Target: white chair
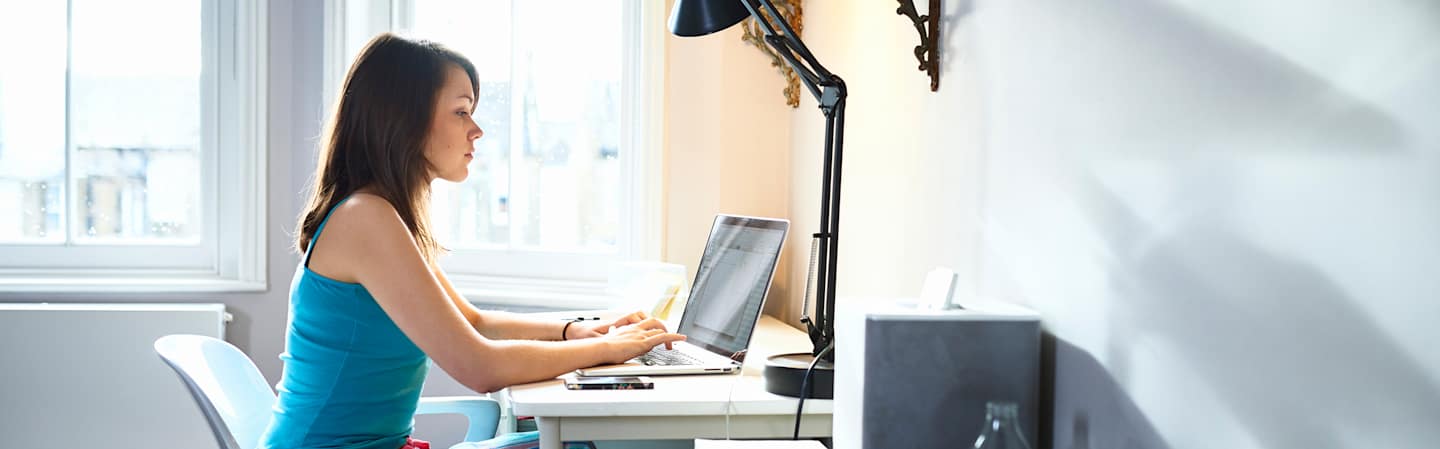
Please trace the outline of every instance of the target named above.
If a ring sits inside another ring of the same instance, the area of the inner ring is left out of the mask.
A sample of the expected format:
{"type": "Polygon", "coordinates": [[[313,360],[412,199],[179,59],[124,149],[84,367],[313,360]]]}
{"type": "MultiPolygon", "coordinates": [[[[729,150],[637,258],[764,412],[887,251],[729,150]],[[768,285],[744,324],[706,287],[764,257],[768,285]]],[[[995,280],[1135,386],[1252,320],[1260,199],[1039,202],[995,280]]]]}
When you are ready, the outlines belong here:
{"type": "MultiPolygon", "coordinates": [[[[153,343],[157,353],[182,379],[207,420],[221,449],[254,449],[267,426],[276,396],[252,361],[237,348],[222,340],[198,335],[167,335],[153,343]]],[[[457,448],[477,449],[513,445],[517,440],[538,439],[537,435],[511,435],[495,438],[499,414],[498,402],[482,397],[422,397],[416,414],[454,413],[466,416],[470,423],[465,439],[457,448]]]]}

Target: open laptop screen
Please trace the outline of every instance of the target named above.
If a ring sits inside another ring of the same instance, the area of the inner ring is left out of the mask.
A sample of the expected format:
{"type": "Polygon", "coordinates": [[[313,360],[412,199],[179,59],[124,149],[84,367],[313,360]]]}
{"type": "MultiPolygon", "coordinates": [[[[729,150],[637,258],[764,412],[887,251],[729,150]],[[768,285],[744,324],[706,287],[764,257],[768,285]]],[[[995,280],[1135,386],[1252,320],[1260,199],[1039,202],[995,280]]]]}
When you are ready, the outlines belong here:
{"type": "Polygon", "coordinates": [[[687,336],[687,342],[743,362],[746,349],[760,314],[788,228],[788,221],[721,215],[716,218],[704,250],[678,332],[687,336]]]}

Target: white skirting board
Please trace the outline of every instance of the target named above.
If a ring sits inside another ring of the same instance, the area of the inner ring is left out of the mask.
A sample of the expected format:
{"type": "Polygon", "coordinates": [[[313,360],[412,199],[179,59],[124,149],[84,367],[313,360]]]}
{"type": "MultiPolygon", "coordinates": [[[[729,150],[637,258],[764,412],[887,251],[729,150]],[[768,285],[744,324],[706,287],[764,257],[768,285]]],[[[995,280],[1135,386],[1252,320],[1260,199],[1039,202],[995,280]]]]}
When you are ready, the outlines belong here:
{"type": "Polygon", "coordinates": [[[0,446],[34,449],[67,449],[76,448],[147,449],[159,447],[206,448],[217,446],[202,415],[177,375],[157,357],[151,344],[159,337],[171,334],[195,334],[223,338],[227,315],[222,304],[26,304],[0,303],[0,433],[8,441],[0,446]]]}

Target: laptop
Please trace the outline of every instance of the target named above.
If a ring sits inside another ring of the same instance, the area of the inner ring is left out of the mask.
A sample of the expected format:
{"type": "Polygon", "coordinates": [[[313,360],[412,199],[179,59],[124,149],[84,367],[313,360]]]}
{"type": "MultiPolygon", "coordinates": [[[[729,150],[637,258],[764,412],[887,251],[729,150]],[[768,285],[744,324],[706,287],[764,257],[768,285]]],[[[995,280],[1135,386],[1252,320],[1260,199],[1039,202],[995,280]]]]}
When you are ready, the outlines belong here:
{"type": "Polygon", "coordinates": [[[662,344],[648,353],[622,364],[579,369],[575,372],[582,376],[607,376],[717,374],[738,372],[742,365],[774,275],[789,225],[788,220],[720,214],[715,218],[679,326],[672,331],[687,335],[687,340],[673,344],[673,350],[667,350],[662,344]]]}

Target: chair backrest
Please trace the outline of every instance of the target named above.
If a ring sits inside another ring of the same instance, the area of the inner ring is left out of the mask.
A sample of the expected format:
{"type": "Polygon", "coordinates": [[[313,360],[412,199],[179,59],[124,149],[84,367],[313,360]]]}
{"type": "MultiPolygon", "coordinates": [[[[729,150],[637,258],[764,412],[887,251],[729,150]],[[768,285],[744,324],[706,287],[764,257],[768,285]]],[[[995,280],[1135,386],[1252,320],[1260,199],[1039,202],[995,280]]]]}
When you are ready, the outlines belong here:
{"type": "Polygon", "coordinates": [[[237,348],[222,340],[198,335],[167,335],[154,342],[155,351],[182,379],[209,423],[221,449],[254,449],[267,426],[276,396],[252,361],[237,348]]]}

